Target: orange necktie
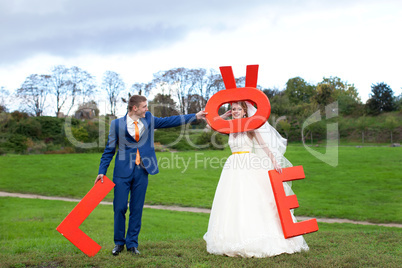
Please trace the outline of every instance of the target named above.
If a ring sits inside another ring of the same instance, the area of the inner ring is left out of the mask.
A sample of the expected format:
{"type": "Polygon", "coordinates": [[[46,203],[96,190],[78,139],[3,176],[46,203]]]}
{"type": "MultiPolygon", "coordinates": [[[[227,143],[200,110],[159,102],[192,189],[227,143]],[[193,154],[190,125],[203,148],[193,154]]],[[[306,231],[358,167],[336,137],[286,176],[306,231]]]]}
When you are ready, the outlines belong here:
{"type": "MultiPolygon", "coordinates": [[[[134,123],[135,125],[135,137],[134,137],[137,142],[138,142],[140,137],[139,138],[139,133],[138,122],[135,121],[134,123]]],[[[135,163],[136,165],[140,164],[140,156],[138,148],[137,147],[136,159],[135,163]]]]}

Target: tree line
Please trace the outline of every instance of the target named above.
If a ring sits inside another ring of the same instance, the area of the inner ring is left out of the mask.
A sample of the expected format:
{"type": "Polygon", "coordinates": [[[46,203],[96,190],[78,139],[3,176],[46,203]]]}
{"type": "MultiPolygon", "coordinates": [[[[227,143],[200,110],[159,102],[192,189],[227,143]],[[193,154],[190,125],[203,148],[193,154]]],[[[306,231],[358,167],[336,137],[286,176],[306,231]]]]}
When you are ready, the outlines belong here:
{"type": "MultiPolygon", "coordinates": [[[[105,93],[110,109],[109,115],[116,115],[116,107],[119,102],[127,102],[127,98],[133,94],[138,94],[148,96],[152,94],[154,98],[150,101],[150,105],[163,104],[167,106],[158,110],[159,115],[168,116],[176,110],[183,114],[195,112],[204,108],[208,99],[217,92],[225,88],[221,75],[215,70],[180,68],[176,68],[155,73],[152,80],[146,83],[134,83],[128,88],[120,75],[112,71],[106,71],[103,76],[101,85],[97,85],[94,77],[88,72],[76,66],[69,68],[61,64],[52,68],[50,74],[33,74],[28,76],[12,97],[19,100],[22,105],[20,110],[34,116],[42,116],[46,106],[53,106],[56,116],[60,115],[62,108],[68,116],[74,107],[85,107],[87,103],[94,104],[94,95],[101,92],[105,93]],[[48,96],[53,96],[52,100],[48,96]]],[[[383,112],[397,111],[402,108],[402,95],[394,96],[393,90],[384,82],[373,84],[371,96],[366,103],[362,103],[357,90],[353,84],[349,84],[338,77],[324,77],[322,81],[315,85],[307,82],[302,77],[295,77],[288,80],[284,89],[268,88],[258,85],[257,87],[267,95],[271,103],[272,114],[292,116],[307,116],[333,102],[338,100],[339,112],[343,115],[352,115],[356,116],[369,115],[377,115],[383,112]]],[[[235,79],[239,88],[244,86],[245,76],[235,79]]],[[[3,86],[1,92],[2,99],[7,94],[3,86]]],[[[6,106],[3,101],[0,110],[6,110],[6,106]]]]}
{"type": "MultiPolygon", "coordinates": [[[[79,152],[88,150],[72,147],[65,135],[63,118],[59,118],[62,110],[68,115],[71,111],[84,109],[89,107],[95,111],[95,120],[74,120],[71,129],[73,136],[81,142],[96,142],[101,146],[94,151],[101,150],[104,135],[99,134],[99,122],[103,122],[105,135],[107,135],[107,126],[116,113],[117,104],[125,103],[133,93],[148,96],[150,109],[155,116],[162,117],[178,114],[194,113],[204,108],[209,98],[218,91],[225,89],[221,74],[214,70],[178,68],[155,73],[152,80],[146,83],[135,83],[128,89],[120,75],[111,71],[104,72],[101,85],[97,85],[93,76],[87,72],[77,67],[68,68],[60,65],[53,68],[50,74],[30,74],[12,96],[7,96],[7,92],[2,86],[0,98],[0,152],[51,152],[55,151],[79,152]],[[109,114],[101,118],[94,96],[99,95],[104,92],[110,107],[109,114]],[[22,104],[21,110],[8,112],[5,100],[6,96],[22,104]],[[46,105],[53,105],[57,116],[42,116],[46,105]]],[[[322,81],[316,84],[307,83],[302,77],[289,78],[284,89],[257,87],[268,96],[271,104],[271,114],[269,121],[277,130],[291,142],[320,142],[326,140],[326,123],[335,120],[339,126],[339,139],[348,141],[377,142],[400,141],[402,137],[402,94],[396,97],[390,87],[384,82],[373,84],[370,97],[364,104],[360,99],[356,88],[338,77],[324,77],[322,81]],[[306,119],[320,110],[324,116],[326,108],[336,102],[339,116],[328,120],[324,119],[302,128],[306,119]]],[[[170,135],[176,137],[174,133],[162,133],[154,140],[165,145],[164,139],[170,135]]],[[[240,77],[235,79],[238,87],[244,87],[246,77],[240,77]]],[[[203,128],[205,124],[198,122],[193,128],[203,128]]],[[[177,149],[183,149],[186,145],[179,144],[177,149]]],[[[228,107],[222,107],[222,112],[228,107]]]]}

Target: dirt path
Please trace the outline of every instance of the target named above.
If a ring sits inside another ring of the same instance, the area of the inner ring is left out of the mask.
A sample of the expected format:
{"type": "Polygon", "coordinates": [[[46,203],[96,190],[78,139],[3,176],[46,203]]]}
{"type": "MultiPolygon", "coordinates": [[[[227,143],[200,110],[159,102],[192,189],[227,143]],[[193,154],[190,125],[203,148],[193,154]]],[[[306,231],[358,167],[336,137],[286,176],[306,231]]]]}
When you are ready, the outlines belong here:
{"type": "MultiPolygon", "coordinates": [[[[72,198],[58,197],[45,196],[30,194],[25,194],[15,193],[1,192],[0,190],[0,197],[13,197],[33,199],[54,200],[73,202],[78,202],[81,200],[72,198]]],[[[378,226],[393,227],[402,228],[402,224],[392,223],[381,223],[377,224],[364,221],[355,221],[346,219],[328,218],[316,218],[317,222],[332,223],[348,223],[366,225],[373,225],[378,226]]],[[[187,207],[172,206],[154,205],[144,205],[145,208],[157,209],[179,211],[187,212],[204,213],[210,213],[210,209],[203,208],[187,207]]],[[[314,217],[312,217],[297,216],[297,220],[301,221],[310,219],[314,217]]],[[[99,204],[106,205],[112,205],[112,202],[103,201],[99,204]]]]}

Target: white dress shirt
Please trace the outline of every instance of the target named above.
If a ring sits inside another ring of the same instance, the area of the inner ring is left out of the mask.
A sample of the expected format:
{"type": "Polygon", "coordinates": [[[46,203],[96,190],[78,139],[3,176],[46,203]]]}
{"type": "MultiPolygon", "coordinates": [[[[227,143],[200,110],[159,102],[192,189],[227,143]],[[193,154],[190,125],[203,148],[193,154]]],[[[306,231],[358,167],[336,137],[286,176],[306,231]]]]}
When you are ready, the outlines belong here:
{"type": "MultiPolygon", "coordinates": [[[[131,117],[127,115],[127,129],[129,134],[135,139],[135,126],[134,121],[131,117]]],[[[138,120],[138,124],[137,124],[139,129],[140,135],[139,133],[140,138],[144,130],[144,124],[140,121],[142,120],[138,120]]]]}

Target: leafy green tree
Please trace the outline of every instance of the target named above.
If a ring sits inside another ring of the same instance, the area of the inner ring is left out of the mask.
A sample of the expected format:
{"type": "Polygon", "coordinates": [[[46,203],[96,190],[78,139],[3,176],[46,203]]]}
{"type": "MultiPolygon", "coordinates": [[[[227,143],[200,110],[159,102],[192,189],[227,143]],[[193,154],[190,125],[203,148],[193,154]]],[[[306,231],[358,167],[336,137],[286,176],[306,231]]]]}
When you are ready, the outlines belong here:
{"type": "Polygon", "coordinates": [[[354,85],[347,82],[343,81],[338,77],[334,77],[326,78],[324,77],[322,82],[317,85],[316,95],[312,98],[314,102],[318,104],[323,111],[325,106],[335,101],[338,101],[340,108],[341,113],[346,115],[351,114],[357,110],[360,103],[360,99],[357,90],[354,85]]]}
{"type": "Polygon", "coordinates": [[[280,95],[275,95],[271,100],[270,102],[271,106],[271,113],[274,114],[281,116],[282,115],[288,115],[291,109],[291,105],[288,96],[278,94],[280,95]]]}
{"type": "Polygon", "coordinates": [[[313,99],[319,106],[322,110],[329,104],[335,101],[334,95],[333,92],[334,92],[332,87],[331,86],[331,85],[324,83],[322,83],[317,85],[317,88],[315,96],[314,95],[313,99]]]}
{"type": "Polygon", "coordinates": [[[306,118],[308,117],[319,109],[318,105],[316,103],[312,102],[308,103],[301,103],[296,105],[292,105],[291,110],[291,114],[296,116],[300,116],[304,118],[306,118]]]}
{"type": "Polygon", "coordinates": [[[276,95],[282,94],[284,93],[279,90],[280,89],[274,88],[267,88],[262,90],[263,92],[268,98],[270,100],[276,95]]]}
{"type": "Polygon", "coordinates": [[[1,133],[5,133],[7,132],[8,124],[11,119],[11,114],[7,113],[5,112],[7,111],[0,111],[0,135],[1,133]]]}
{"type": "Polygon", "coordinates": [[[286,138],[287,139],[288,139],[291,126],[289,122],[286,120],[280,120],[278,123],[278,129],[282,131],[285,134],[286,138]]]}
{"type": "Polygon", "coordinates": [[[373,84],[371,88],[372,88],[372,93],[370,98],[366,103],[369,113],[372,114],[376,115],[385,112],[393,111],[394,109],[394,95],[393,97],[394,92],[392,90],[388,85],[383,82],[380,83],[375,84],[373,84]]]}
{"type": "Polygon", "coordinates": [[[324,77],[322,82],[319,84],[327,84],[330,86],[332,93],[332,97],[336,100],[337,100],[339,96],[344,95],[348,96],[357,101],[360,101],[357,90],[354,86],[353,84],[348,84],[348,82],[342,81],[341,78],[337,77],[333,77],[327,78],[324,77]]]}
{"type": "Polygon", "coordinates": [[[402,92],[400,95],[394,98],[394,106],[395,110],[397,110],[402,111],[402,92]]]}
{"type": "Polygon", "coordinates": [[[302,102],[304,103],[308,103],[315,92],[315,86],[308,84],[303,78],[299,77],[296,77],[289,79],[286,84],[285,94],[288,96],[290,102],[294,104],[297,104],[302,102]]]}
{"type": "Polygon", "coordinates": [[[337,100],[338,102],[338,107],[340,114],[345,115],[350,115],[356,113],[359,109],[360,105],[353,97],[346,95],[340,95],[337,100]]]}

